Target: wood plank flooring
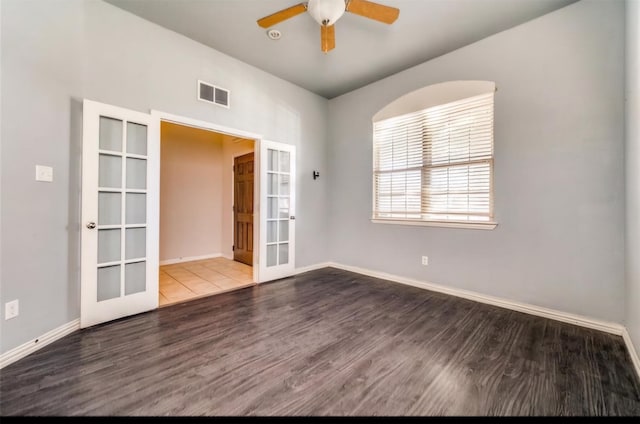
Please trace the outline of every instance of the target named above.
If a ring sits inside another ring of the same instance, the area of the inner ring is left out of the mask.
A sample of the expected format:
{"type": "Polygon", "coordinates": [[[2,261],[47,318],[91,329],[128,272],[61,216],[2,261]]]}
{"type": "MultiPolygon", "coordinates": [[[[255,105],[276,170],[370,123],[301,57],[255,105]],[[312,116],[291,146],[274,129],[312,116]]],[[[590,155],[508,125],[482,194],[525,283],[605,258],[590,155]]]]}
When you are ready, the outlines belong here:
{"type": "Polygon", "coordinates": [[[164,306],[222,293],[254,285],[253,278],[253,268],[245,264],[221,257],[161,266],[159,272],[159,306],[164,306]]]}
{"type": "Polygon", "coordinates": [[[3,415],[465,415],[640,415],[640,385],[621,337],[327,267],[287,279],[172,306],[73,333],[0,371],[0,410],[3,415]]]}

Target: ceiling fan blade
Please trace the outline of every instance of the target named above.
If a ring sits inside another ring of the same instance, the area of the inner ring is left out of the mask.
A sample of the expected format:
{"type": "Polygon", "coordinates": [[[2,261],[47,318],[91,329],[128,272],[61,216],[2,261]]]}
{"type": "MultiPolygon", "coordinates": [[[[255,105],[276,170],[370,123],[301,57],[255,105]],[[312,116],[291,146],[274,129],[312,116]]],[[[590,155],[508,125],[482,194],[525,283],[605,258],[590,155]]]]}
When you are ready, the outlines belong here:
{"type": "Polygon", "coordinates": [[[328,26],[322,25],[321,28],[321,48],[324,53],[326,53],[331,50],[335,48],[335,26],[333,25],[328,26]]]}
{"type": "Polygon", "coordinates": [[[398,18],[400,10],[393,7],[386,6],[365,0],[349,0],[346,7],[346,11],[381,22],[388,24],[392,24],[398,18]]]}
{"type": "Polygon", "coordinates": [[[257,21],[258,25],[264,28],[268,28],[273,26],[283,21],[298,15],[305,12],[307,8],[305,3],[300,3],[300,4],[287,8],[268,16],[262,18],[257,21]]]}

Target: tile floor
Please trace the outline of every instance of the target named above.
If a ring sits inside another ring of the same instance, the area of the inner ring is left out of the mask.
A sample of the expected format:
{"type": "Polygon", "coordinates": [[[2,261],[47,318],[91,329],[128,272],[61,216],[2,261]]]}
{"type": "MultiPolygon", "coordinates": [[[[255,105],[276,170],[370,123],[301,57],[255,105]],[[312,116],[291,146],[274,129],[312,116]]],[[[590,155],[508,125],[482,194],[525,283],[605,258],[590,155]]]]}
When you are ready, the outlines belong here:
{"type": "Polygon", "coordinates": [[[217,258],[160,266],[159,277],[159,303],[161,307],[202,297],[208,296],[254,285],[252,267],[226,258],[217,258]]]}

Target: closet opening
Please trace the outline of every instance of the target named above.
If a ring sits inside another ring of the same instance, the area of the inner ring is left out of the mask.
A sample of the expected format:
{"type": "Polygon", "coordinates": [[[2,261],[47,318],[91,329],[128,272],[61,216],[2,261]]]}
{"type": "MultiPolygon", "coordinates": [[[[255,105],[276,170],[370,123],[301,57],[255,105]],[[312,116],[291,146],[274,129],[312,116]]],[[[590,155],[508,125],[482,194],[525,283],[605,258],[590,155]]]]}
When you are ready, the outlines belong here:
{"type": "Polygon", "coordinates": [[[160,162],[159,307],[165,306],[256,285],[253,270],[254,262],[254,212],[254,204],[256,184],[255,141],[206,129],[161,120],[160,135],[160,162]]]}

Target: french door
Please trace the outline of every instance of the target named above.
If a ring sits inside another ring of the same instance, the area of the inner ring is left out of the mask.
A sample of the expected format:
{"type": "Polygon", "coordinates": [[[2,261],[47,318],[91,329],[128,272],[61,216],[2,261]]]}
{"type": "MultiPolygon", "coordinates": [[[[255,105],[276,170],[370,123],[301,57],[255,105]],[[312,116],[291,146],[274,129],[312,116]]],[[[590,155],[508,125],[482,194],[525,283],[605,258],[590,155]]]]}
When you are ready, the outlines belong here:
{"type": "Polygon", "coordinates": [[[295,146],[263,140],[260,143],[260,230],[259,281],[264,282],[286,277],[295,274],[295,183],[296,177],[295,162],[295,146]]]}
{"type": "Polygon", "coordinates": [[[154,128],[150,115],[86,100],[83,104],[83,130],[81,266],[81,328],[158,308],[158,227],[159,147],[150,140],[155,140],[154,128]]]}

